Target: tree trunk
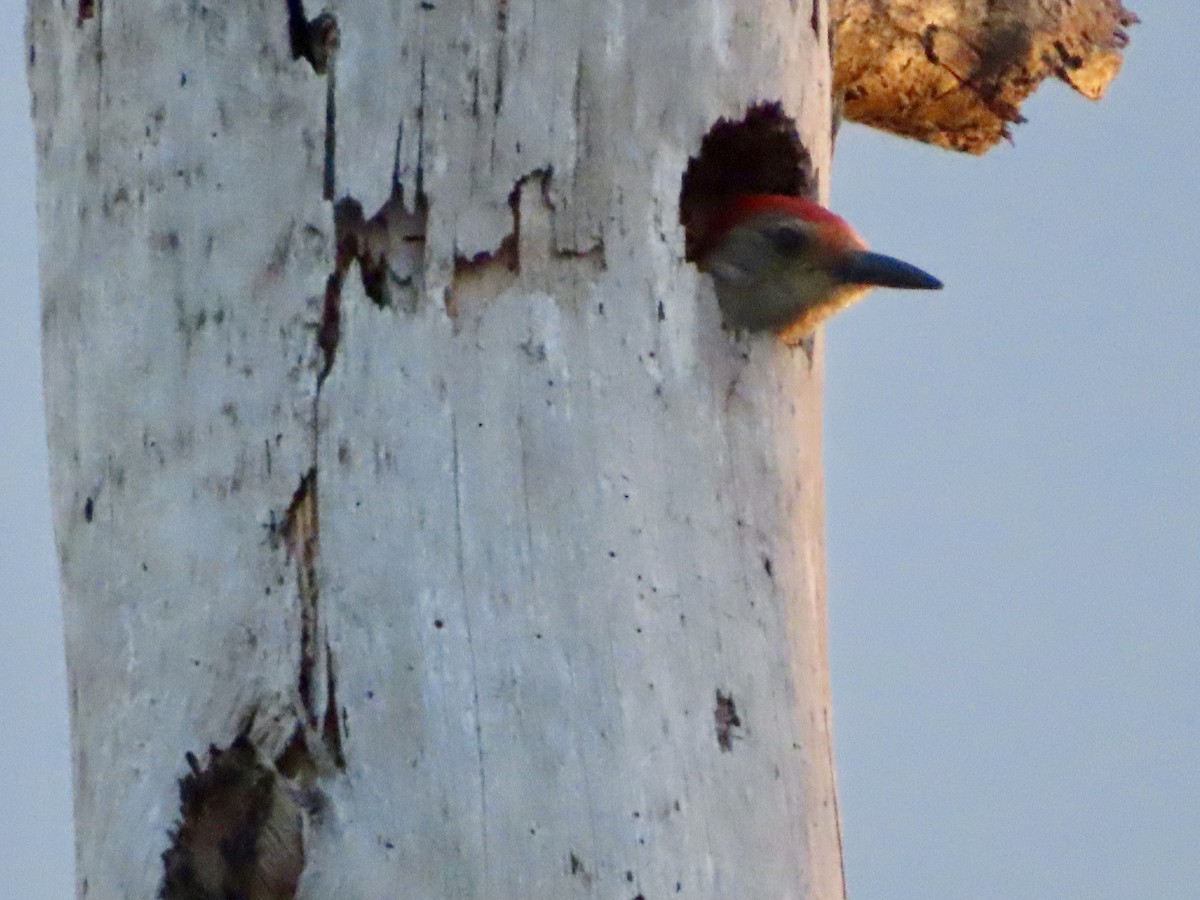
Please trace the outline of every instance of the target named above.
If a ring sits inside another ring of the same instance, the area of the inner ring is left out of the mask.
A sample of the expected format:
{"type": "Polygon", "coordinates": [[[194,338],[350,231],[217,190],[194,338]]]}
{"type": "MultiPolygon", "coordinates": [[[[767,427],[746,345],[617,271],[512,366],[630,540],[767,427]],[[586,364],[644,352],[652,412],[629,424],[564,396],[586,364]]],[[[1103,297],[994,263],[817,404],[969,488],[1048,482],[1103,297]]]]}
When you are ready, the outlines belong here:
{"type": "MultiPolygon", "coordinates": [[[[79,897],[390,898],[843,897],[830,733],[820,448],[820,357],[723,330],[710,282],[685,261],[680,179],[718,118],[735,128],[756,102],[800,138],[821,184],[829,171],[830,78],[825,7],[787,0],[356,2],[309,20],[299,3],[30,2],[29,63],[37,126],[46,395],[71,684],[79,897]]],[[[774,179],[738,159],[716,162],[742,188],[774,179]]]]}

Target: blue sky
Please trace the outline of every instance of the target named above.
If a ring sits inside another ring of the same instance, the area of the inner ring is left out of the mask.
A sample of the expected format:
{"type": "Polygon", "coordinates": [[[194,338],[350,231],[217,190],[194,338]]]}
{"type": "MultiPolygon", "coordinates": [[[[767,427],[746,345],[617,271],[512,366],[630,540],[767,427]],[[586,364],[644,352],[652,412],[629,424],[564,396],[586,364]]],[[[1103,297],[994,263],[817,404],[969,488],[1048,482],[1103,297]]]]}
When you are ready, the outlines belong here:
{"type": "MultiPolygon", "coordinates": [[[[1193,898],[1200,880],[1200,570],[1200,319],[1194,273],[1200,250],[1196,41],[1200,7],[1161,0],[1141,0],[1126,67],[1105,101],[1093,105],[1061,86],[1047,85],[1024,110],[1031,121],[984,159],[958,156],[847,126],[839,139],[832,202],[877,249],[918,263],[947,282],[940,295],[878,293],[828,326],[826,435],[831,635],[838,769],[849,887],[854,900],[1193,898]]],[[[63,898],[72,894],[66,694],[40,397],[32,154],[18,17],[0,31],[0,146],[3,150],[0,278],[8,296],[0,311],[6,343],[0,362],[7,412],[0,448],[0,568],[6,595],[0,654],[0,773],[0,883],[21,898],[63,898]]]]}
{"type": "Polygon", "coordinates": [[[1200,455],[1200,318],[1195,273],[1200,244],[1196,48],[1200,8],[1143,0],[1125,68],[1105,100],[1093,105],[1059,85],[1047,85],[1024,110],[1031,122],[1015,131],[1015,144],[978,159],[954,156],[859,129],[845,129],[834,165],[834,204],[878,248],[924,266],[948,283],[942,295],[877,294],[828,327],[826,457],[835,729],[849,887],[854,898],[1193,898],[1200,879],[1200,455]]]}

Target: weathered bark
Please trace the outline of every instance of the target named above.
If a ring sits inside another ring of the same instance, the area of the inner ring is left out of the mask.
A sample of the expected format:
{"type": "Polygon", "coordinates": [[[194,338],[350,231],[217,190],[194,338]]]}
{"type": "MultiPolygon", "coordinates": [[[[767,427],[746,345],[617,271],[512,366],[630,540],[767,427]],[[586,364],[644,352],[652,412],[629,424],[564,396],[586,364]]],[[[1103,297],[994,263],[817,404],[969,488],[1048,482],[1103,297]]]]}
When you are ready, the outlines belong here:
{"type": "Polygon", "coordinates": [[[710,126],[768,100],[793,119],[819,180],[829,171],[830,71],[823,3],[638,1],[348,2],[309,22],[300,3],[31,2],[29,47],[38,145],[46,394],[71,685],[80,897],[378,897],[842,897],[829,721],[820,446],[820,357],[723,331],[711,287],[684,258],[680,179],[710,126]]]}
{"type": "Polygon", "coordinates": [[[1139,20],[1117,0],[834,0],[835,95],[842,99],[846,119],[944,147],[981,154],[1009,135],[1009,125],[1023,122],[1019,107],[1046,77],[1057,77],[1090,99],[1099,99],[1119,72],[1128,38],[1125,29],[1139,20]]]}

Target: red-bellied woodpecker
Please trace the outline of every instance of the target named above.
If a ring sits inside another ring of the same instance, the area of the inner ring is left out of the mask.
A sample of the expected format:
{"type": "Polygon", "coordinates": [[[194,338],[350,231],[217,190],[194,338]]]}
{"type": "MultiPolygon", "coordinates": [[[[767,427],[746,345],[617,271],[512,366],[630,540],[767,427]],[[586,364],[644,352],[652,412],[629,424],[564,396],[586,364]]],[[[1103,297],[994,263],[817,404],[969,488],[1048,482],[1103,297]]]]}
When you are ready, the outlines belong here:
{"type": "Polygon", "coordinates": [[[713,277],[719,303],[728,326],[749,330],[773,330],[789,344],[799,343],[827,318],[853,303],[875,286],[911,289],[941,289],[942,282],[920,269],[897,259],[868,251],[865,243],[844,219],[811,201],[794,196],[753,194],[738,196],[711,217],[702,236],[699,256],[701,268],[713,277]]]}

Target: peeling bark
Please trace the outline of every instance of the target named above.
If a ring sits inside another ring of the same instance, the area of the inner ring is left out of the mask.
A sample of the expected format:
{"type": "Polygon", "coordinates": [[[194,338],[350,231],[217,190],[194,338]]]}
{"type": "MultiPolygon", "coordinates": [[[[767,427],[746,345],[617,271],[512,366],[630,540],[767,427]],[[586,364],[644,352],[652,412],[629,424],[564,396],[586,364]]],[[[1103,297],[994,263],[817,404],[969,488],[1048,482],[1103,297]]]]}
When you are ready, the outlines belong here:
{"type": "Polygon", "coordinates": [[[163,854],[165,873],[158,896],[163,900],[199,900],[234,897],[244,900],[289,900],[294,899],[304,866],[304,836],[306,811],[298,796],[272,763],[261,756],[247,736],[241,735],[225,751],[211,746],[204,768],[193,754],[187,753],[189,771],[180,782],[180,820],[172,830],[170,847],[163,854]]]}
{"type": "Polygon", "coordinates": [[[947,148],[980,155],[1010,135],[1010,126],[1025,121],[1019,106],[1048,77],[1058,78],[1089,99],[1100,99],[1119,71],[1128,37],[1125,29],[1139,20],[1117,0],[868,0],[834,0],[835,90],[846,119],[947,148]]]}

